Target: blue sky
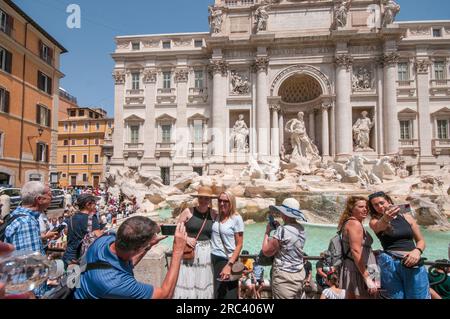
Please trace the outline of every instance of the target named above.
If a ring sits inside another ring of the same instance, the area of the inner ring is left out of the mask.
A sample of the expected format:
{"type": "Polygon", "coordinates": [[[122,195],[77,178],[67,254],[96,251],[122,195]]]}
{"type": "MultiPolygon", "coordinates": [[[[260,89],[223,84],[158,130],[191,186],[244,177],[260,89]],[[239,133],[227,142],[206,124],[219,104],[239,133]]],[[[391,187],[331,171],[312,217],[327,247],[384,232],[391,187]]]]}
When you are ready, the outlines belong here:
{"type": "MultiPolygon", "coordinates": [[[[109,115],[113,116],[114,94],[114,87],[111,75],[114,64],[110,56],[114,49],[114,37],[119,35],[140,34],[148,34],[208,31],[208,5],[212,4],[215,0],[129,0],[125,1],[115,0],[12,0],[18,5],[30,16],[62,44],[69,52],[63,55],[61,61],[61,70],[66,76],[62,79],[61,84],[67,91],[78,98],[78,103],[83,106],[97,106],[106,109],[109,115]],[[78,4],[81,9],[81,29],[69,29],[66,25],[66,21],[69,14],[65,10],[69,4],[78,4]]],[[[397,0],[402,9],[396,20],[400,21],[411,20],[450,20],[450,0],[397,0]]]]}

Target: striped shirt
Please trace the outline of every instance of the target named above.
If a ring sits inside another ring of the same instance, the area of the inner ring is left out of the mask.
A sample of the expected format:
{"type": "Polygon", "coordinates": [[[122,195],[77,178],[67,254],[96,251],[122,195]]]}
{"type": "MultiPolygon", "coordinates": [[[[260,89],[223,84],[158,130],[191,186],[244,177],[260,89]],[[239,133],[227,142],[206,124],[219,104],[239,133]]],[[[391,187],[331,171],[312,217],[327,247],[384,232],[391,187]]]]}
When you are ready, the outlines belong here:
{"type": "Polygon", "coordinates": [[[10,225],[8,225],[5,231],[5,242],[9,243],[14,245],[17,251],[30,251],[41,252],[41,254],[45,256],[45,252],[40,235],[40,229],[38,220],[40,213],[39,211],[34,211],[20,206],[11,213],[12,216],[19,215],[25,215],[15,219],[10,225]]]}

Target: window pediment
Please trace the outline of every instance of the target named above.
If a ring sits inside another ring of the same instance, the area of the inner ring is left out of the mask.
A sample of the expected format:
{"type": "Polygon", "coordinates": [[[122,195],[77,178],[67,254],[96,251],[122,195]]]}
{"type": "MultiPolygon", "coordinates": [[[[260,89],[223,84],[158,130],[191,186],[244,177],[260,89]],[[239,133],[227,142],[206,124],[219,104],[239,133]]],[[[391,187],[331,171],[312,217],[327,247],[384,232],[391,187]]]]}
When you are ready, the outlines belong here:
{"type": "Polygon", "coordinates": [[[164,113],[164,114],[156,118],[156,121],[160,121],[160,122],[162,121],[175,122],[176,120],[177,119],[171,116],[166,113],[164,113]]]}
{"type": "Polygon", "coordinates": [[[443,108],[431,114],[433,117],[442,116],[450,116],[450,109],[446,107],[443,108]]]}
{"type": "Polygon", "coordinates": [[[146,121],[142,118],[138,116],[133,114],[133,115],[130,116],[124,119],[125,122],[142,122],[146,121]]]}

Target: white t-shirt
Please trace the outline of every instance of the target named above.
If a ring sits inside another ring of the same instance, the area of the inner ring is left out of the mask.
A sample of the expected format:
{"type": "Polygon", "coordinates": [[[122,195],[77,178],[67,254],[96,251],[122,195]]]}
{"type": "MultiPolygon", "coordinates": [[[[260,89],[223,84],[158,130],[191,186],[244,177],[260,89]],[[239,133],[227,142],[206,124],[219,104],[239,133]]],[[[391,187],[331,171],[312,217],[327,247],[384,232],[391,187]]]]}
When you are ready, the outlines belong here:
{"type": "Polygon", "coordinates": [[[339,293],[334,292],[331,288],[326,288],[328,289],[324,289],[322,293],[326,298],[327,299],[333,299],[331,300],[340,299],[345,299],[345,297],[346,293],[344,289],[341,289],[339,293]]]}
{"type": "Polygon", "coordinates": [[[239,215],[233,215],[224,223],[220,223],[220,232],[222,236],[222,240],[219,231],[219,223],[218,219],[213,223],[212,230],[211,243],[212,249],[211,253],[216,256],[228,258],[232,255],[236,247],[235,237],[235,233],[244,232],[244,223],[242,217],[239,215]],[[226,252],[224,247],[224,243],[226,247],[226,252]]]}

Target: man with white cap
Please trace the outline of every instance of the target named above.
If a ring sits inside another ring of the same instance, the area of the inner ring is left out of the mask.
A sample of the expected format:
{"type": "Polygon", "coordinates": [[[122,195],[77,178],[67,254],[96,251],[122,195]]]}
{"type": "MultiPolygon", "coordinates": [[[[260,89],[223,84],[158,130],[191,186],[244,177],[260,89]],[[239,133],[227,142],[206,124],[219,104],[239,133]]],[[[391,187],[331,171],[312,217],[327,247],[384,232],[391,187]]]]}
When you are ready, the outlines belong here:
{"type": "Polygon", "coordinates": [[[274,299],[297,299],[301,298],[303,287],[303,282],[306,276],[303,260],[304,255],[303,250],[306,238],[304,228],[298,221],[306,221],[304,215],[300,210],[299,202],[293,198],[288,198],[283,201],[282,206],[269,206],[270,214],[275,215],[279,215],[283,220],[283,225],[279,225],[276,221],[267,225],[262,248],[264,255],[269,256],[274,256],[272,275],[272,295],[274,299]],[[269,237],[271,231],[275,229],[274,237],[269,237]]]}

